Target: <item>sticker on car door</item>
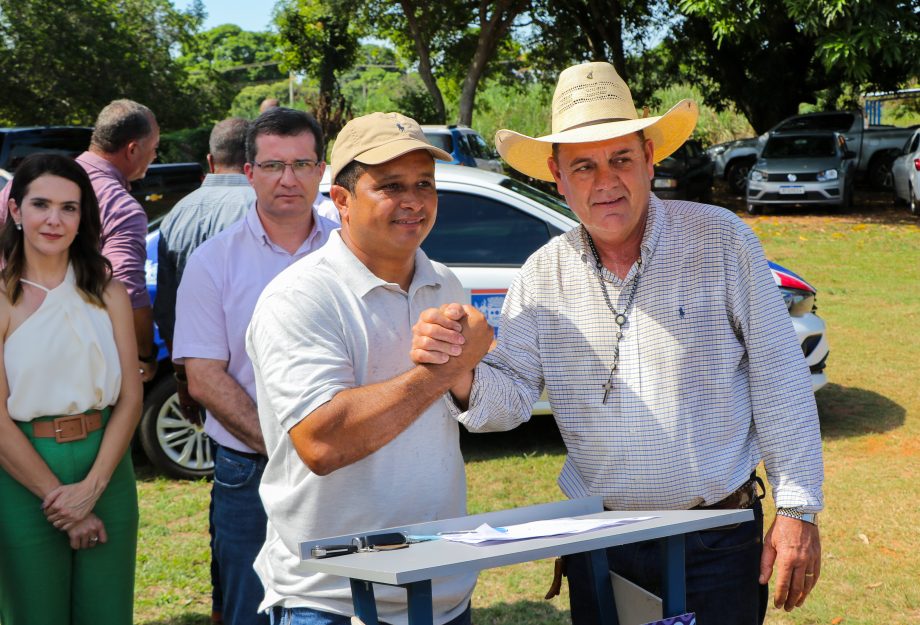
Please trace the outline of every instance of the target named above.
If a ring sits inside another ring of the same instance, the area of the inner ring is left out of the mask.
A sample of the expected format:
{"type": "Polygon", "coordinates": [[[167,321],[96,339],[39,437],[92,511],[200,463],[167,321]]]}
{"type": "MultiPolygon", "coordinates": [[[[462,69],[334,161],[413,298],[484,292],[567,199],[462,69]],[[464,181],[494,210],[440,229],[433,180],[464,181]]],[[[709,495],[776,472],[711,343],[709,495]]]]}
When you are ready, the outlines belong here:
{"type": "Polygon", "coordinates": [[[496,339],[498,335],[500,315],[502,306],[508,289],[472,289],[470,292],[470,298],[471,304],[481,312],[486,318],[489,324],[493,326],[496,339]]]}

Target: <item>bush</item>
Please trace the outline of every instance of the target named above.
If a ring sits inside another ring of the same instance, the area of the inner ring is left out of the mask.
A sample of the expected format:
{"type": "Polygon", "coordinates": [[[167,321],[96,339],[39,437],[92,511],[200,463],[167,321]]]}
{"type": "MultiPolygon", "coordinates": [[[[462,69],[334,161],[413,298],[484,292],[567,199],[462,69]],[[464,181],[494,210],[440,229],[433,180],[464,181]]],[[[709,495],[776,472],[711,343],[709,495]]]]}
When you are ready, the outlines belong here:
{"type": "Polygon", "coordinates": [[[207,172],[207,166],[206,157],[209,151],[209,137],[213,126],[208,125],[199,127],[180,130],[161,134],[159,148],[158,147],[159,162],[166,163],[189,162],[194,161],[199,162],[207,172]]]}

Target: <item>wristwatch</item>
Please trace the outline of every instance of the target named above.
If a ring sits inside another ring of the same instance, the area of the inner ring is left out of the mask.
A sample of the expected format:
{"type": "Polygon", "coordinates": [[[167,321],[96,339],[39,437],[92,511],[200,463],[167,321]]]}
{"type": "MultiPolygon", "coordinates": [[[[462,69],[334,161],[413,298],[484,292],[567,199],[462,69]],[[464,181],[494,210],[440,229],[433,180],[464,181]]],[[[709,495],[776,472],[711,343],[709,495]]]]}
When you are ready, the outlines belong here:
{"type": "Polygon", "coordinates": [[[776,510],[777,515],[796,519],[810,523],[817,526],[817,513],[806,512],[800,507],[787,507],[785,508],[781,507],[776,510]]]}

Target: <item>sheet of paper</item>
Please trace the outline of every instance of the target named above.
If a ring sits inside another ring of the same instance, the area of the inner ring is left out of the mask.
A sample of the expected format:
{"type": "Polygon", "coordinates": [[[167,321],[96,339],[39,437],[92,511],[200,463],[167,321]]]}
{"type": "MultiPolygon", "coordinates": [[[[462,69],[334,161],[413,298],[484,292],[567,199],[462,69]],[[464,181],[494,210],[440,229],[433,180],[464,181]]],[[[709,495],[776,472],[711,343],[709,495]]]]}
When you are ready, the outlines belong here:
{"type": "Polygon", "coordinates": [[[544,520],[498,528],[494,528],[484,523],[474,530],[466,532],[455,532],[442,534],[441,537],[446,540],[474,545],[508,541],[582,533],[599,529],[628,524],[656,518],[653,516],[613,519],[579,519],[567,518],[544,520]]]}

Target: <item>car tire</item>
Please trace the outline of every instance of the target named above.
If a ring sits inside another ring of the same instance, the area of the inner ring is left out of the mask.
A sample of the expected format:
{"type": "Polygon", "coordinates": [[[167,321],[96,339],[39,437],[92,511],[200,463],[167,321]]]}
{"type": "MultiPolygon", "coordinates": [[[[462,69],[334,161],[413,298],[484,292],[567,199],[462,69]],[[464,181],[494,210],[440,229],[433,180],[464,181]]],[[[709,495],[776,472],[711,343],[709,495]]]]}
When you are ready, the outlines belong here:
{"type": "Polygon", "coordinates": [[[917,197],[917,191],[914,190],[910,184],[908,186],[909,207],[910,213],[914,216],[920,216],[920,201],[917,197]]]}
{"type": "Polygon", "coordinates": [[[870,162],[867,173],[870,185],[875,189],[884,190],[893,188],[892,169],[893,157],[885,152],[874,156],[870,162]]]}
{"type": "Polygon", "coordinates": [[[749,202],[746,205],[746,210],[749,215],[757,215],[761,213],[762,209],[760,206],[749,202]]]}
{"type": "Polygon", "coordinates": [[[732,192],[737,195],[742,195],[746,189],[747,178],[751,168],[752,163],[745,161],[734,161],[727,166],[725,173],[725,177],[732,192]]]}
{"type": "Polygon", "coordinates": [[[138,434],[141,445],[147,457],[157,470],[170,477],[192,480],[211,477],[214,464],[210,440],[201,425],[192,424],[184,418],[179,407],[175,381],[170,374],[157,380],[146,394],[138,434]]]}
{"type": "Polygon", "coordinates": [[[853,190],[852,185],[847,185],[844,189],[844,193],[841,205],[840,206],[841,210],[847,211],[852,208],[853,200],[853,190]]]}

